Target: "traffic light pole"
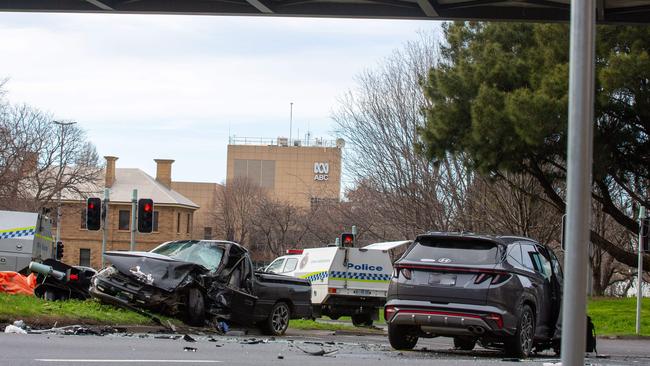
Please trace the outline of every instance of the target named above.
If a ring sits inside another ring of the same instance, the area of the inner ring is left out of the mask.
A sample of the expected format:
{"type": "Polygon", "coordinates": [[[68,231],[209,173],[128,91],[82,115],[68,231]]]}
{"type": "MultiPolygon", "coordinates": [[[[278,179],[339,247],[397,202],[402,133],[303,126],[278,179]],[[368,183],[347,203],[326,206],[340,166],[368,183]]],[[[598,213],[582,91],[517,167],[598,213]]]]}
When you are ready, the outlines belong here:
{"type": "Polygon", "coordinates": [[[638,251],[638,261],[637,284],[636,325],[636,334],[640,336],[641,308],[642,293],[643,283],[643,254],[644,250],[643,245],[643,235],[645,234],[643,228],[644,224],[644,220],[646,217],[646,211],[644,206],[640,207],[639,221],[640,225],[639,226],[638,251]]]}
{"type": "Polygon", "coordinates": [[[133,251],[135,250],[136,242],[135,244],[136,230],[137,220],[136,216],[137,212],[137,201],[138,193],[137,189],[134,189],[132,194],[132,198],[131,221],[131,231],[130,250],[133,251]]]}
{"type": "Polygon", "coordinates": [[[101,253],[101,267],[103,268],[105,264],[104,258],[104,254],[106,251],[107,236],[108,232],[109,211],[109,189],[105,187],[104,192],[104,199],[102,203],[103,208],[102,212],[103,220],[102,226],[103,230],[102,242],[101,253]]]}

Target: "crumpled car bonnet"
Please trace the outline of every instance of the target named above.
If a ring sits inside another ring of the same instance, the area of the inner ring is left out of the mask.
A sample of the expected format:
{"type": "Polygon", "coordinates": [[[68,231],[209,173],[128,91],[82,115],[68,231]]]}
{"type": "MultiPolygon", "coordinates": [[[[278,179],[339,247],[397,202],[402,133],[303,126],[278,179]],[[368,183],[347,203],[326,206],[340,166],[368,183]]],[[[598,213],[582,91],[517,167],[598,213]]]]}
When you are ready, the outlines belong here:
{"type": "Polygon", "coordinates": [[[199,265],[174,259],[163,255],[147,252],[106,252],[105,257],[119,272],[130,277],[136,278],[139,282],[151,285],[166,291],[173,291],[181,284],[190,273],[194,271],[204,272],[208,271],[204,267],[199,265]]]}

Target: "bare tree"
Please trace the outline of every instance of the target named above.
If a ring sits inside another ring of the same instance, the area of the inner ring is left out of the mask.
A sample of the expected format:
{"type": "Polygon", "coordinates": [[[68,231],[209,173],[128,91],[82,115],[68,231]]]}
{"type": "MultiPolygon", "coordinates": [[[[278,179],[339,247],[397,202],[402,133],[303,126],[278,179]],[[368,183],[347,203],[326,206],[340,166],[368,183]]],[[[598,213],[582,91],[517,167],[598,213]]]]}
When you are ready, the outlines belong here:
{"type": "Polygon", "coordinates": [[[395,238],[410,238],[426,230],[446,230],[451,227],[463,204],[467,180],[471,178],[464,166],[455,156],[434,164],[417,151],[416,146],[420,143],[417,132],[424,124],[424,117],[421,112],[426,102],[420,84],[431,66],[435,64],[437,53],[435,34],[422,34],[417,41],[411,42],[388,58],[377,69],[365,72],[357,78],[357,88],[349,92],[340,100],[339,107],[333,117],[337,125],[337,133],[346,140],[348,148],[345,164],[353,180],[370,200],[366,208],[369,215],[394,229],[391,235],[395,238]]]}
{"type": "Polygon", "coordinates": [[[216,200],[215,204],[216,212],[215,218],[217,230],[217,234],[226,240],[237,242],[243,245],[248,244],[249,235],[251,231],[252,221],[264,193],[262,189],[256,184],[245,178],[236,178],[226,182],[216,196],[216,200]]]}
{"type": "Polygon", "coordinates": [[[84,131],[76,126],[67,126],[61,130],[53,123],[51,117],[35,108],[25,105],[14,106],[0,100],[0,209],[37,210],[53,206],[58,194],[84,196],[87,186],[96,184],[102,169],[95,147],[87,139],[84,131]]]}

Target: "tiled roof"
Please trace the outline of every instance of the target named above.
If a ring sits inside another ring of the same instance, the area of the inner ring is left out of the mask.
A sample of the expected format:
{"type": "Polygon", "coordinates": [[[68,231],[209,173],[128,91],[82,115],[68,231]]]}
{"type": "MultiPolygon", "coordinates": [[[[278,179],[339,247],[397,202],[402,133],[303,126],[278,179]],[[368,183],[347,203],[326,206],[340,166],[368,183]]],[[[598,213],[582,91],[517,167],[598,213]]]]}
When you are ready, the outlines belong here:
{"type": "MultiPolygon", "coordinates": [[[[112,203],[119,202],[131,202],[133,188],[138,190],[138,198],[149,198],[153,200],[155,204],[180,205],[195,208],[200,208],[197,204],[176,191],[169,188],[157,181],[142,170],[135,168],[117,168],[115,171],[116,178],[110,190],[110,200],[112,203]]],[[[101,184],[94,185],[90,184],[80,190],[84,192],[88,192],[87,197],[97,197],[103,198],[103,188],[104,177],[102,176],[99,181],[101,184]]],[[[63,200],[84,200],[86,197],[80,197],[76,194],[70,194],[63,193],[63,200]]]]}

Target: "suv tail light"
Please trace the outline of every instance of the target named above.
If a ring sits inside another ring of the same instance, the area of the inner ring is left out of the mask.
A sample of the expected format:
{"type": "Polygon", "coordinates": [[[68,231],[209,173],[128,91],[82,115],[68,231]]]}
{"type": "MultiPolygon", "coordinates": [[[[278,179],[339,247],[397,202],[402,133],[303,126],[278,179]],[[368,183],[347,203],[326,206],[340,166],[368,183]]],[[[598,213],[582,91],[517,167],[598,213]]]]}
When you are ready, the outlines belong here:
{"type": "Polygon", "coordinates": [[[498,284],[506,281],[510,276],[510,275],[506,273],[496,272],[482,272],[478,274],[477,274],[475,279],[474,282],[475,284],[479,284],[484,282],[489,279],[491,284],[498,284]]]}
{"type": "Polygon", "coordinates": [[[387,322],[389,322],[396,313],[397,313],[398,309],[391,305],[384,307],[384,317],[387,322]]]}

